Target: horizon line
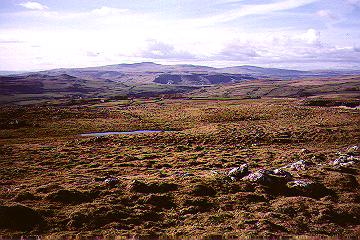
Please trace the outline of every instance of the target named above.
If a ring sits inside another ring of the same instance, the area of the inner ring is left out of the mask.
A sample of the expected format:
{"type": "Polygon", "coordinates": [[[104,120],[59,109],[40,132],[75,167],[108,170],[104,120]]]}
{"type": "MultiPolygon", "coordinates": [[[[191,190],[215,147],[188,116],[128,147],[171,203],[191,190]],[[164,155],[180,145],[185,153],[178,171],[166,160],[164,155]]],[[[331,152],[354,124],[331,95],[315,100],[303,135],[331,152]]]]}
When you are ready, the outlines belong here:
{"type": "Polygon", "coordinates": [[[307,69],[284,67],[266,67],[261,65],[242,64],[238,65],[234,64],[230,64],[227,66],[221,66],[223,67],[208,65],[210,64],[199,64],[199,65],[191,63],[177,63],[171,64],[171,62],[165,64],[163,63],[151,61],[140,61],[138,62],[132,62],[128,63],[128,62],[117,63],[102,65],[71,67],[65,67],[51,68],[27,70],[24,69],[20,70],[1,70],[0,68],[0,73],[28,73],[39,72],[59,70],[68,69],[84,69],[89,68],[106,67],[120,65],[125,65],[148,64],[152,64],[162,66],[187,66],[202,67],[206,67],[216,69],[220,69],[236,67],[254,67],[268,69],[272,69],[291,70],[308,72],[315,71],[325,71],[325,70],[329,71],[333,70],[342,71],[346,70],[347,71],[360,71],[360,68],[344,68],[338,67],[321,68],[307,69]]]}

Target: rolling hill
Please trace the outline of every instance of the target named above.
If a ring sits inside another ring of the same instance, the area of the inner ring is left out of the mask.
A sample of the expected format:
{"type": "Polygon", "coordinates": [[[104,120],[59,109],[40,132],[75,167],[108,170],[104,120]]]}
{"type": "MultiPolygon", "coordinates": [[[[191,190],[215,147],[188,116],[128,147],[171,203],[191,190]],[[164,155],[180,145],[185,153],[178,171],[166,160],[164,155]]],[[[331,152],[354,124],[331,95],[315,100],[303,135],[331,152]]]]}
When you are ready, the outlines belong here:
{"type": "Polygon", "coordinates": [[[264,68],[252,66],[239,66],[223,68],[216,68],[204,66],[188,65],[163,65],[150,62],[143,63],[110,65],[97,67],[65,69],[57,69],[32,73],[10,74],[0,77],[0,103],[18,103],[25,104],[51,101],[57,99],[109,98],[136,97],[147,97],[178,94],[189,97],[220,97],[225,98],[230,97],[247,98],[270,97],[308,97],[320,95],[334,95],[339,94],[359,98],[360,78],[359,80],[360,71],[350,71],[342,70],[330,71],[326,70],[312,71],[305,71],[271,68],[264,68]]]}

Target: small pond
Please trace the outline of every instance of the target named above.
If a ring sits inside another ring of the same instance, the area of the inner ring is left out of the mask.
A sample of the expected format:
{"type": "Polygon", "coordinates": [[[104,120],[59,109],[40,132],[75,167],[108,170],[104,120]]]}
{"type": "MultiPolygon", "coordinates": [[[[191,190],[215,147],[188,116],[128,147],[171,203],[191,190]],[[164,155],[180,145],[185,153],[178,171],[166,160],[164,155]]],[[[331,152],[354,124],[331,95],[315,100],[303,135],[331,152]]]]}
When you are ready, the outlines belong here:
{"type": "Polygon", "coordinates": [[[119,132],[97,132],[91,133],[79,134],[82,136],[100,136],[117,135],[122,135],[120,134],[129,135],[139,134],[148,133],[154,133],[165,132],[161,130],[137,130],[137,131],[119,132]]]}

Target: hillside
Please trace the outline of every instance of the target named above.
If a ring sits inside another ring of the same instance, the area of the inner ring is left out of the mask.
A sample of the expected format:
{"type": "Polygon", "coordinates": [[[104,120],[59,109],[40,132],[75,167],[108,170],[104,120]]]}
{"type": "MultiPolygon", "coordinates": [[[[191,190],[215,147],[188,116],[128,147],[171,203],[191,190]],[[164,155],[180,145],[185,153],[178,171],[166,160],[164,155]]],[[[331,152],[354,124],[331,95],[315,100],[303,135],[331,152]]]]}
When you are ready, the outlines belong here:
{"type": "Polygon", "coordinates": [[[30,73],[0,76],[0,104],[23,104],[42,103],[57,100],[104,98],[111,99],[141,97],[153,97],[176,94],[176,97],[226,97],[248,98],[271,97],[305,97],[329,95],[340,95],[358,99],[360,85],[359,77],[360,73],[353,71],[304,71],[269,68],[263,68],[252,66],[243,66],[223,68],[215,68],[203,66],[187,65],[163,65],[148,62],[132,64],[122,64],[87,68],[67,69],[59,69],[30,73]]]}
{"type": "Polygon", "coordinates": [[[283,81],[281,80],[263,80],[245,81],[240,83],[217,86],[213,86],[191,92],[187,96],[198,97],[216,97],[227,98],[225,97],[252,98],[268,97],[272,98],[276,97],[297,98],[309,97],[336,98],[343,98],[360,99],[360,76],[348,76],[346,77],[316,78],[309,78],[283,81]]]}
{"type": "Polygon", "coordinates": [[[218,69],[188,65],[166,66],[150,63],[128,65],[117,65],[86,69],[65,69],[0,77],[0,177],[0,236],[70,235],[85,236],[136,236],[154,239],[158,236],[215,236],[237,236],[241,239],[256,236],[279,237],[302,236],[360,236],[359,182],[359,139],[360,75],[335,74],[330,76],[292,70],[268,69],[247,66],[224,69],[218,69]]]}

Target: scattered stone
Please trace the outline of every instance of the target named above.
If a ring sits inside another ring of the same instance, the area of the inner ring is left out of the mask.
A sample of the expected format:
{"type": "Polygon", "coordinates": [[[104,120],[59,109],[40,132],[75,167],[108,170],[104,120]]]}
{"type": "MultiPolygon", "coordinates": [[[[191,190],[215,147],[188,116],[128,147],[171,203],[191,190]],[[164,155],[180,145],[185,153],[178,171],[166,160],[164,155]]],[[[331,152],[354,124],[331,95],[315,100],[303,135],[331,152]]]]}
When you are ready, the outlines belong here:
{"type": "Polygon", "coordinates": [[[314,186],[314,182],[313,182],[309,180],[294,180],[296,181],[289,182],[288,185],[290,188],[310,188],[313,184],[314,186]]]}
{"type": "Polygon", "coordinates": [[[262,169],[254,173],[251,173],[242,179],[252,182],[264,185],[268,185],[272,183],[272,180],[270,176],[271,171],[265,170],[266,169],[262,169]]]}
{"type": "Polygon", "coordinates": [[[339,158],[335,159],[331,164],[335,169],[350,173],[352,172],[351,170],[354,166],[356,164],[360,161],[360,159],[354,156],[358,156],[359,154],[359,147],[357,146],[353,146],[348,149],[345,154],[341,153],[337,153],[340,155],[339,158]]]}
{"type": "Polygon", "coordinates": [[[332,165],[339,167],[350,167],[356,163],[359,162],[359,159],[353,156],[343,155],[333,161],[332,165]]]}
{"type": "Polygon", "coordinates": [[[49,194],[47,197],[48,200],[56,202],[60,202],[66,204],[80,204],[80,203],[93,201],[98,195],[98,192],[93,192],[89,191],[83,192],[76,190],[70,190],[65,189],[49,194]]]}
{"type": "Polygon", "coordinates": [[[36,227],[44,226],[44,220],[38,212],[31,208],[21,205],[15,205],[11,206],[0,206],[0,229],[7,229],[27,231],[32,230],[36,227]]]}
{"type": "Polygon", "coordinates": [[[230,170],[227,175],[234,181],[242,178],[249,174],[248,165],[245,163],[238,167],[236,167],[230,170]]]}
{"type": "Polygon", "coordinates": [[[292,180],[292,176],[289,172],[280,169],[270,170],[268,170],[262,169],[254,173],[252,173],[245,177],[243,179],[263,185],[280,185],[278,186],[285,184],[289,181],[292,180]]]}
{"type": "Polygon", "coordinates": [[[309,149],[304,148],[300,150],[299,153],[300,154],[308,154],[312,152],[308,150],[309,149]]]}
{"type": "Polygon", "coordinates": [[[116,187],[119,182],[119,179],[111,177],[110,178],[106,178],[104,181],[108,186],[112,187],[116,187]]]}
{"type": "Polygon", "coordinates": [[[356,163],[352,161],[348,162],[340,163],[339,165],[340,167],[349,168],[351,167],[356,163]]]}
{"type": "Polygon", "coordinates": [[[307,162],[303,160],[300,160],[296,162],[288,165],[285,167],[288,168],[292,170],[298,170],[296,171],[302,170],[306,170],[309,165],[309,163],[307,163],[307,162]]]}
{"type": "Polygon", "coordinates": [[[356,156],[360,154],[359,146],[353,146],[349,148],[348,149],[346,153],[347,153],[347,154],[352,156],[356,156]]]}
{"type": "Polygon", "coordinates": [[[315,154],[308,155],[311,156],[311,161],[314,162],[321,163],[325,161],[326,161],[326,155],[322,153],[319,153],[315,154]]]}
{"type": "Polygon", "coordinates": [[[195,174],[186,172],[184,173],[180,172],[176,172],[175,175],[179,176],[177,177],[182,177],[186,178],[187,177],[191,177],[195,176],[195,174]]]}
{"type": "Polygon", "coordinates": [[[276,169],[274,170],[273,170],[271,174],[282,178],[286,181],[289,181],[293,179],[293,176],[291,175],[292,174],[284,170],[280,169],[276,169]]]}
{"type": "Polygon", "coordinates": [[[313,198],[320,198],[330,194],[330,192],[326,187],[319,183],[314,182],[310,180],[295,180],[287,183],[287,186],[292,194],[295,195],[305,196],[313,198]]]}

